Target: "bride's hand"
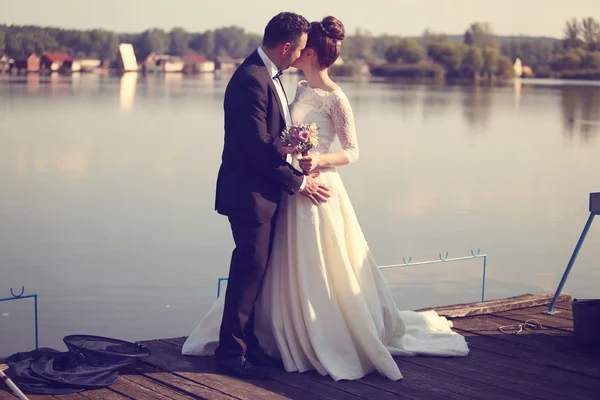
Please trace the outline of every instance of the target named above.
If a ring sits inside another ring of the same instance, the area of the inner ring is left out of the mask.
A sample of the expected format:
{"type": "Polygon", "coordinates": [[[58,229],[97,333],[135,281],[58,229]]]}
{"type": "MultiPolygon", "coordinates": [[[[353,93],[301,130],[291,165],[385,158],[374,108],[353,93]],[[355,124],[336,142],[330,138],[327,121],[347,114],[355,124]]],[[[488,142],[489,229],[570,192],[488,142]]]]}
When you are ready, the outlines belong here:
{"type": "Polygon", "coordinates": [[[323,157],[319,154],[308,154],[310,155],[298,157],[299,167],[305,172],[310,173],[316,168],[320,166],[320,163],[323,157]]]}

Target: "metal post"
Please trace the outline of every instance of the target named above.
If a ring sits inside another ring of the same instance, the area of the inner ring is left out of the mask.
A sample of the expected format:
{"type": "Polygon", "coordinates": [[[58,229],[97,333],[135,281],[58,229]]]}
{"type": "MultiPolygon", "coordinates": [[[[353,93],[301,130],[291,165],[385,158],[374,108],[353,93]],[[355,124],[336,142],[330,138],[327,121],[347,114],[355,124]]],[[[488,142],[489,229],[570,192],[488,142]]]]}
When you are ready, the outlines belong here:
{"type": "Polygon", "coordinates": [[[227,278],[218,278],[218,283],[217,298],[221,297],[220,296],[221,290],[221,282],[226,281],[229,279],[227,278]]]}
{"type": "Polygon", "coordinates": [[[38,328],[38,301],[37,294],[34,295],[34,303],[35,323],[35,336],[36,350],[40,349],[39,348],[38,328]]]}
{"type": "Polygon", "coordinates": [[[573,253],[565,270],[556,291],[551,303],[550,304],[548,310],[542,313],[552,315],[560,312],[553,309],[561,292],[564,286],[575,261],[577,257],[581,247],[586,237],[595,215],[596,214],[592,211],[586,223],[582,233],[577,243],[573,253]]]}
{"type": "Polygon", "coordinates": [[[485,301],[485,290],[486,276],[487,256],[488,255],[484,255],[483,258],[484,258],[483,263],[483,274],[482,283],[482,296],[481,303],[484,303],[485,301]]]}

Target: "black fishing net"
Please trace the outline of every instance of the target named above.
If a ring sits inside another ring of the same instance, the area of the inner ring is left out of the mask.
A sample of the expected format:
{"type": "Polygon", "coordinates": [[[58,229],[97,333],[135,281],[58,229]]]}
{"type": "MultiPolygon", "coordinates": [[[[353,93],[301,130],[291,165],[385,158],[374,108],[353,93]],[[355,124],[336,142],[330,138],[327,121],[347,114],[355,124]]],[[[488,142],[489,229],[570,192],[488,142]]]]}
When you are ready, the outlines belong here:
{"type": "Polygon", "coordinates": [[[70,335],[63,339],[68,349],[67,353],[52,349],[42,349],[14,354],[8,358],[9,369],[5,373],[24,393],[37,394],[67,394],[106,387],[112,385],[116,380],[119,374],[119,370],[128,365],[150,355],[150,350],[143,345],[105,337],[85,335],[70,335]]]}

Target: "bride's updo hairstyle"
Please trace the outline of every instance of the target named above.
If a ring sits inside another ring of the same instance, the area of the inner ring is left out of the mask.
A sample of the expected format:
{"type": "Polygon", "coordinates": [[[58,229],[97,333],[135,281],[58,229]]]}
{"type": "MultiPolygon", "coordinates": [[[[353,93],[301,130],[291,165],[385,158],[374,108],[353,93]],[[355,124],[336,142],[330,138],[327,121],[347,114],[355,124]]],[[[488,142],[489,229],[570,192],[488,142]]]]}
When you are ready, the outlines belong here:
{"type": "Polygon", "coordinates": [[[321,22],[311,22],[311,30],[308,35],[306,48],[310,48],[315,50],[319,64],[324,68],[328,68],[336,61],[340,54],[340,49],[341,43],[345,38],[345,28],[341,21],[331,16],[325,17],[321,22]]]}

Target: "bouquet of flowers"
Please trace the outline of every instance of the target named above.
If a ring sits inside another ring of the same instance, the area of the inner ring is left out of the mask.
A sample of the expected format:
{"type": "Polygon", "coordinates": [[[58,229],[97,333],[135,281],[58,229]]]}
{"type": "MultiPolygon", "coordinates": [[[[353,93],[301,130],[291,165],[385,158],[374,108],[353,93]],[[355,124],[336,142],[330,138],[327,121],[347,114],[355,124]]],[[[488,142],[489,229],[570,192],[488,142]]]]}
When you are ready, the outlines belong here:
{"type": "Polygon", "coordinates": [[[308,151],[314,148],[318,145],[318,129],[319,129],[315,123],[309,124],[297,124],[286,127],[280,135],[284,146],[291,150],[292,154],[300,154],[304,156],[308,155],[308,151]]]}
{"type": "Polygon", "coordinates": [[[298,124],[287,127],[281,134],[282,141],[284,146],[292,149],[294,153],[305,155],[307,155],[309,150],[310,150],[318,145],[318,129],[319,129],[315,123],[309,124],[298,124]]]}

